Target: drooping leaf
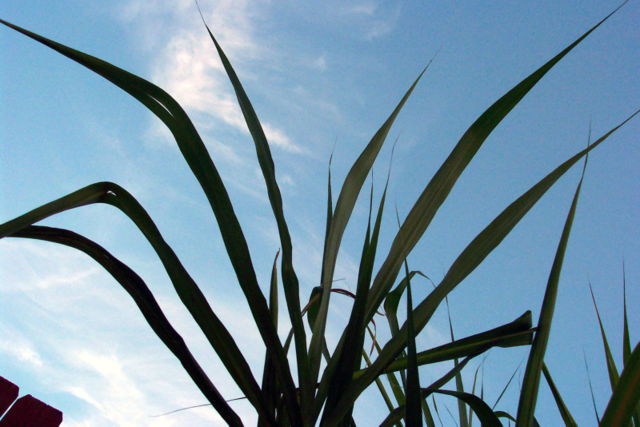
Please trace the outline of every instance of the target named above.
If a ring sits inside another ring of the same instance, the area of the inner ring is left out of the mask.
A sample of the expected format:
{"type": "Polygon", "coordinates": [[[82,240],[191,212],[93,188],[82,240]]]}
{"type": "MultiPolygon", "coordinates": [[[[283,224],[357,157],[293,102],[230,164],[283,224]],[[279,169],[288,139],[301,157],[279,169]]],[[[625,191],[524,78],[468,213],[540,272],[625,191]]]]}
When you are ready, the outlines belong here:
{"type": "Polygon", "coordinates": [[[76,233],[63,229],[39,226],[27,226],[11,234],[11,237],[21,237],[47,241],[65,245],[79,250],[87,254],[100,264],[105,270],[111,274],[114,278],[132,298],[152,329],[165,345],[179,360],[191,378],[212,405],[229,425],[242,426],[242,422],[238,416],[231,408],[209,379],[187,347],[183,339],[171,325],[160,308],[151,292],[140,276],[98,244],[76,233]]]}
{"type": "Polygon", "coordinates": [[[88,186],[34,209],[12,220],[0,225],[0,238],[10,235],[48,217],[64,211],[95,203],[109,204],[119,209],[134,222],[158,255],[179,297],[202,330],[214,350],[218,355],[231,376],[259,413],[266,414],[267,408],[257,383],[251,372],[249,366],[230,333],[213,311],[198,286],[188,273],[172,249],[166,242],[147,212],[129,192],[116,184],[108,182],[100,182],[88,186]]]}
{"type": "MultiPolygon", "coordinates": [[[[434,363],[451,360],[484,351],[494,346],[507,347],[525,345],[531,344],[533,332],[531,328],[531,312],[527,311],[523,315],[511,322],[496,328],[442,345],[435,348],[417,353],[417,360],[419,365],[434,363]]],[[[406,368],[407,364],[406,358],[399,358],[387,366],[384,372],[391,372],[406,368]]],[[[367,373],[366,369],[354,373],[354,378],[360,378],[367,373]]]]}
{"type": "Polygon", "coordinates": [[[275,355],[274,364],[284,391],[286,404],[295,420],[300,411],[295,395],[295,387],[283,349],[272,323],[266,300],[259,287],[245,238],[230,201],[228,194],[219,174],[201,139],[191,121],[180,105],[166,92],[150,82],[100,59],[71,48],[0,19],[1,23],[35,40],[84,66],[105,78],[128,93],[143,104],[165,124],[173,135],[182,154],[205,193],[217,221],[226,249],[242,290],[248,302],[254,319],[265,345],[273,349],[275,355]]]}

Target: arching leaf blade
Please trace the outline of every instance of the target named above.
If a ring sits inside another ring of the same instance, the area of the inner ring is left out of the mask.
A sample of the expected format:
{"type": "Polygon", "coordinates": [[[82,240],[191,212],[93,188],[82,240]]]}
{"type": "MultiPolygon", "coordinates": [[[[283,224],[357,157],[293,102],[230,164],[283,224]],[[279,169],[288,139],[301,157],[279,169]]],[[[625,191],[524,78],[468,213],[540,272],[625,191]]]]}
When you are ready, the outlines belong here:
{"type": "Polygon", "coordinates": [[[182,338],[170,324],[150,291],[142,279],[132,270],[96,243],[78,234],[67,230],[49,227],[35,226],[28,226],[10,235],[13,237],[18,237],[36,239],[62,244],[79,250],[85,253],[95,260],[116,279],[127,293],[131,296],[152,329],[172,353],[178,358],[185,369],[194,382],[218,412],[229,425],[242,426],[242,422],[238,416],[231,408],[209,379],[188,349],[182,338]]]}
{"type": "Polygon", "coordinates": [[[267,346],[273,347],[276,357],[274,362],[279,377],[282,382],[286,403],[294,419],[299,412],[298,404],[295,396],[295,388],[289,367],[276,331],[269,320],[270,316],[265,296],[260,289],[252,263],[247,243],[230,201],[227,191],[215,166],[193,124],[182,108],[172,97],[159,87],[133,74],[100,59],[71,48],[0,19],[1,23],[39,42],[97,73],[122,89],[138,100],[157,116],[169,129],[174,136],[180,150],[203,190],[215,215],[226,249],[242,290],[246,298],[259,331],[267,346]]]}

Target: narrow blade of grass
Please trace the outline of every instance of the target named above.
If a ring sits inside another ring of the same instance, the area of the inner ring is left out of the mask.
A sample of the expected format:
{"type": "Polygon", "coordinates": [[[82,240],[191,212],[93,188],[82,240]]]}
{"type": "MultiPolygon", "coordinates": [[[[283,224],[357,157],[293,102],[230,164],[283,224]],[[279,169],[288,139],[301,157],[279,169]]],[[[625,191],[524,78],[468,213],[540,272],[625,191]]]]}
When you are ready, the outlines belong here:
{"type": "MultiPolygon", "coordinates": [[[[623,272],[623,365],[626,365],[631,353],[630,335],[628,323],[628,319],[626,299],[626,273],[624,261],[622,266],[623,272]]],[[[640,426],[640,422],[638,425],[640,426]]]]}
{"type": "MultiPolygon", "coordinates": [[[[457,400],[459,416],[460,427],[469,427],[469,421],[466,415],[466,409],[464,401],[465,400],[459,399],[457,400]]],[[[450,309],[448,301],[448,298],[445,298],[451,341],[454,342],[455,340],[452,324],[450,309]]],[[[464,387],[461,375],[459,371],[455,377],[456,387],[456,391],[460,393],[464,393],[464,387]]],[[[453,358],[454,366],[458,366],[458,358],[453,358]]],[[[411,326],[410,322],[407,326],[411,326]]]]}
{"type": "Polygon", "coordinates": [[[87,254],[97,262],[118,281],[125,291],[131,296],[152,329],[165,345],[179,360],[191,378],[211,404],[229,425],[242,426],[242,422],[215,387],[192,355],[182,338],[169,322],[145,283],[135,272],[96,243],[76,233],[66,230],[57,228],[37,226],[26,226],[10,236],[42,240],[65,245],[79,250],[87,254]]]}
{"type": "MultiPolygon", "coordinates": [[[[267,348],[265,351],[265,357],[263,369],[262,385],[261,389],[265,397],[270,415],[275,419],[275,410],[280,392],[277,381],[275,370],[273,366],[271,351],[267,348]]],[[[278,291],[277,268],[277,260],[280,252],[278,250],[273,263],[270,284],[269,308],[272,315],[272,320],[276,329],[278,328],[278,291]]],[[[258,426],[268,426],[268,420],[263,417],[259,417],[258,422],[258,426]]]]}
{"type": "Polygon", "coordinates": [[[276,332],[270,319],[270,315],[265,297],[260,289],[252,263],[247,243],[221,178],[204,144],[191,121],[180,105],[166,92],[150,82],[100,59],[71,48],[0,19],[1,23],[37,41],[95,72],[128,93],[144,105],[164,123],[173,135],[182,154],[202,188],[207,198],[218,223],[225,247],[243,292],[247,300],[256,324],[266,346],[273,348],[274,354],[274,364],[283,387],[286,403],[294,421],[298,421],[299,407],[295,394],[295,388],[289,367],[276,332]]]}
{"type": "Polygon", "coordinates": [[[512,381],[515,377],[520,368],[520,364],[514,371],[502,390],[492,407],[492,409],[496,409],[495,408],[505,393],[512,381]]]}
{"type": "Polygon", "coordinates": [[[408,338],[407,353],[408,360],[407,367],[407,379],[405,389],[406,402],[405,419],[408,426],[422,426],[421,411],[421,401],[418,366],[416,353],[415,332],[413,325],[413,308],[411,288],[411,283],[407,284],[407,321],[409,326],[407,329],[408,338]]]}
{"type": "Polygon", "coordinates": [[[542,304],[541,311],[536,331],[526,367],[519,402],[517,417],[517,426],[530,426],[533,420],[539,388],[540,377],[547,345],[550,334],[562,267],[565,254],[585,173],[588,159],[588,155],[586,156],[580,180],[575,191],[569,212],[567,216],[555,256],[547,284],[542,304]]]}
{"type": "MultiPolygon", "coordinates": [[[[403,390],[403,386],[401,386],[393,372],[384,373],[388,381],[398,405],[404,405],[406,400],[403,390]]],[[[382,350],[377,342],[378,341],[374,341],[374,347],[378,353],[382,350]]],[[[367,361],[367,366],[371,366],[371,361],[367,355],[366,359],[367,361]]],[[[367,329],[373,340],[373,334],[368,327],[367,329]]],[[[367,353],[363,349],[363,353],[367,353]]]]}
{"type": "Polygon", "coordinates": [[[599,423],[600,418],[598,412],[594,394],[593,387],[590,374],[589,367],[586,357],[586,352],[585,354],[583,349],[583,357],[588,380],[589,388],[592,402],[592,406],[593,408],[596,421],[596,423],[599,423]]]}
{"type": "MultiPolygon", "coordinates": [[[[385,388],[380,378],[377,378],[375,382],[388,410],[391,411],[395,408],[394,407],[390,397],[385,388]]],[[[368,356],[366,351],[362,351],[362,355],[367,365],[371,365],[371,361],[368,356]]]]}
{"type": "Polygon", "coordinates": [[[611,350],[606,335],[597,306],[596,302],[591,285],[589,283],[589,288],[596,313],[598,321],[605,354],[605,358],[608,372],[611,390],[613,391],[618,380],[619,376],[611,350]]]}
{"type": "Polygon", "coordinates": [[[622,372],[600,422],[600,425],[607,426],[620,426],[628,424],[632,415],[640,403],[640,342],[634,349],[629,359],[622,372]]]}
{"type": "MultiPolygon", "coordinates": [[[[625,365],[626,366],[631,356],[630,331],[629,333],[628,319],[626,299],[626,273],[624,259],[623,261],[622,269],[623,271],[623,325],[623,369],[625,365]]],[[[638,404],[632,416],[634,426],[640,427],[640,404],[638,404]]]]}
{"type": "Polygon", "coordinates": [[[542,372],[554,398],[557,407],[564,422],[566,427],[577,427],[577,424],[571,414],[555,384],[547,367],[543,361],[542,368],[542,372]]]}

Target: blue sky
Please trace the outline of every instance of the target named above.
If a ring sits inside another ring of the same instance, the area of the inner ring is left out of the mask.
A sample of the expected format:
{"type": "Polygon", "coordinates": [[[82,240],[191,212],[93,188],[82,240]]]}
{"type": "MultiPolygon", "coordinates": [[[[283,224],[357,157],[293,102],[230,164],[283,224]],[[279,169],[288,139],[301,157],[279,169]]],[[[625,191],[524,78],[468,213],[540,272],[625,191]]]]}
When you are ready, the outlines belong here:
{"type": "MultiPolygon", "coordinates": [[[[356,157],[430,58],[438,55],[400,115],[374,168],[374,188],[383,188],[393,140],[397,139],[380,253],[387,251],[396,227],[393,206],[403,217],[468,126],[494,101],[616,7],[613,1],[542,1],[532,6],[506,1],[425,5],[421,2],[279,2],[275,1],[202,1],[204,14],[243,81],[270,141],[294,246],[294,265],[300,278],[303,302],[318,281],[324,231],[327,162],[335,144],[332,170],[335,195],[356,157]]],[[[131,191],[145,207],[232,332],[259,376],[264,351],[233,275],[207,202],[162,124],[133,99],[86,69],[4,27],[0,32],[0,159],[0,222],[89,184],[110,179],[131,191]]],[[[209,407],[158,418],[149,416],[205,401],[171,354],[153,334],[128,296],[101,268],[81,253],[49,244],[13,239],[0,240],[0,374],[64,412],[66,425],[196,425],[222,422],[209,407]]],[[[566,158],[586,146],[590,120],[595,138],[639,108],[640,7],[632,1],[557,65],[492,133],[409,258],[410,265],[438,281],[465,246],[507,205],[566,158]]],[[[162,86],[184,106],[198,128],[226,184],[253,255],[256,271],[265,286],[279,242],[251,141],[221,65],[192,1],[40,2],[28,0],[1,4],[1,18],[111,62],[162,86]]],[[[640,168],[640,123],[637,118],[592,153],[565,261],[546,361],[579,425],[595,425],[583,355],[589,364],[598,409],[602,412],[609,395],[603,352],[588,286],[592,284],[616,358],[621,359],[622,263],[625,259],[632,340],[637,343],[639,322],[640,234],[638,219],[640,168]]],[[[461,337],[506,323],[530,308],[537,319],[547,277],[579,173],[578,167],[562,178],[494,252],[450,296],[455,333],[461,337]]],[[[99,242],[142,276],[226,398],[240,395],[179,302],[153,251],[126,218],[108,206],[90,206],[49,218],[44,224],[70,228],[99,242]]],[[[338,286],[353,290],[367,213],[367,197],[362,197],[347,230],[337,269],[338,286]]],[[[526,355],[526,349],[492,350],[484,362],[485,395],[491,403],[526,355]]],[[[420,350],[448,340],[446,313],[441,309],[417,339],[420,350]]],[[[356,419],[367,426],[384,418],[381,399],[373,388],[356,408],[356,419]]],[[[348,317],[349,299],[333,297],[328,342],[335,342],[348,317]]],[[[561,422],[546,385],[542,383],[537,415],[542,426],[561,422]]],[[[518,383],[502,399],[499,408],[515,413],[518,383]]],[[[256,418],[250,407],[240,401],[233,406],[249,424],[256,418]]],[[[448,367],[443,365],[420,371],[425,385],[448,367]]],[[[416,281],[413,300],[423,299],[432,285],[416,281]]],[[[454,400],[442,400],[455,414],[454,400]]],[[[442,410],[445,426],[454,421],[442,410]]],[[[376,323],[383,338],[382,318],[376,323]]]]}

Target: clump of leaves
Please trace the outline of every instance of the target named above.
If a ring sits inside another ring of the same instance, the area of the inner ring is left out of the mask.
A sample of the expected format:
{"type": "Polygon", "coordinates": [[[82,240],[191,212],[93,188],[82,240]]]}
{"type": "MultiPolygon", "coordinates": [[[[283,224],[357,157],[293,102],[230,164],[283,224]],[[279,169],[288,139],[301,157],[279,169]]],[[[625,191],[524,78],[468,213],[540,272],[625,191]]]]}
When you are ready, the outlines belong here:
{"type": "MultiPolygon", "coordinates": [[[[384,424],[396,424],[403,420],[410,425],[434,423],[427,398],[434,393],[454,396],[467,404],[484,425],[500,425],[499,415],[474,394],[443,388],[473,358],[494,347],[528,346],[534,339],[518,411],[518,425],[531,425],[562,260],[581,187],[577,188],[553,264],[539,325],[532,329],[531,311],[501,326],[435,348],[418,351],[414,340],[445,299],[499,244],[562,175],[639,112],[637,111],[585,148],[566,160],[513,202],[467,245],[429,296],[413,304],[410,281],[417,272],[401,268],[469,163],[495,128],[553,66],[612,15],[609,15],[497,100],[467,130],[425,188],[402,223],[378,271],[373,271],[387,187],[376,210],[370,202],[370,216],[362,251],[353,306],[348,323],[335,349],[326,348],[325,333],[335,268],[342,237],[364,183],[396,117],[429,65],[421,72],[359,156],[348,173],[334,206],[330,179],[328,188],[327,219],[320,285],[311,295],[311,303],[302,310],[297,277],[292,260],[292,245],[269,145],[257,116],[234,69],[208,27],[208,31],[232,85],[254,143],[280,239],[281,249],[280,276],[292,329],[284,344],[277,335],[278,309],[278,273],[275,261],[268,300],[260,289],[246,241],[223,182],[194,125],[180,105],[161,88],[114,65],[0,19],[1,23],[35,40],[95,72],[134,97],[161,120],[171,132],[183,156],[208,199],[232,265],[265,346],[263,380],[259,383],[232,337],[141,204],[127,190],[112,182],[96,182],[0,225],[0,236],[38,239],[66,245],[85,252],[108,271],[132,297],[152,329],[177,358],[210,403],[228,424],[239,426],[243,423],[192,355],[177,331],[171,326],[140,276],[95,242],[69,230],[35,225],[44,218],[89,204],[106,203],[118,208],[136,225],[158,255],[178,295],[207,338],[238,387],[257,412],[259,425],[351,425],[354,404],[363,391],[383,376],[392,377],[394,372],[402,372],[403,388],[396,379],[394,391],[398,406],[390,405],[390,412],[384,424]],[[376,358],[361,367],[367,325],[384,302],[393,335],[378,350],[376,358]],[[420,385],[418,366],[454,359],[461,359],[450,372],[427,387],[420,385]],[[407,319],[400,325],[393,308],[407,291],[407,319]],[[293,343],[298,379],[297,385],[287,355],[293,343]],[[304,312],[309,311],[309,329],[303,323],[304,312]],[[327,365],[321,371],[323,356],[327,365]]],[[[629,359],[638,359],[638,348],[629,359]]]]}

